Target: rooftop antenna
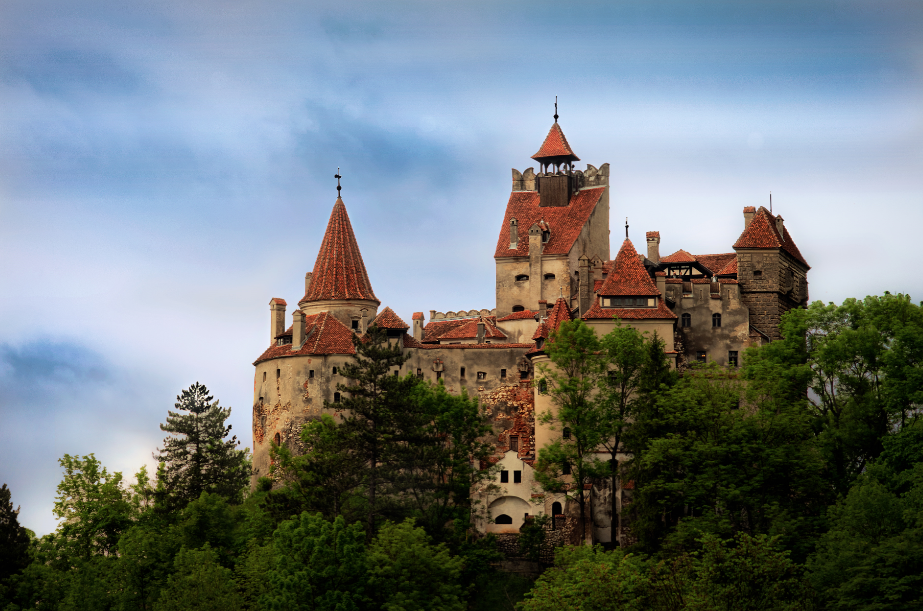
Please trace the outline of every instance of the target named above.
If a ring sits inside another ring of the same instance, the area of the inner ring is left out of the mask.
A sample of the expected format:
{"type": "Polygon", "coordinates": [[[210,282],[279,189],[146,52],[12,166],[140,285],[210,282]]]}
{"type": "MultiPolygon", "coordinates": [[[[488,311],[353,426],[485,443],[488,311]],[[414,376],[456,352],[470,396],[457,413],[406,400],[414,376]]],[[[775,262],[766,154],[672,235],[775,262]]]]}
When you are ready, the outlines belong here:
{"type": "Polygon", "coordinates": [[[627,217],[626,218],[625,231],[626,241],[628,238],[628,232],[629,226],[627,217]]]}
{"type": "Polygon", "coordinates": [[[340,180],[342,177],[340,174],[340,169],[338,166],[337,172],[334,177],[337,179],[338,183],[337,185],[338,199],[340,198],[340,193],[341,189],[340,180]]]}
{"type": "Polygon", "coordinates": [[[556,124],[557,122],[559,117],[558,112],[558,103],[557,96],[555,96],[555,109],[554,120],[556,124]]]}

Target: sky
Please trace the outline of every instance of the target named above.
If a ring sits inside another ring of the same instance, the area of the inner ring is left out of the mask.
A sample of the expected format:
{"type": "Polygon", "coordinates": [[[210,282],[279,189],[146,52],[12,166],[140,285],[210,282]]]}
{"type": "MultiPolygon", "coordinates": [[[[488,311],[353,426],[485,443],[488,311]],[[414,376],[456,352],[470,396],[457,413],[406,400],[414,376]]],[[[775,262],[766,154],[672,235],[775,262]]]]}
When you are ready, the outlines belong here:
{"type": "Polygon", "coordinates": [[[376,295],[406,320],[416,311],[494,308],[493,254],[511,183],[511,168],[525,170],[549,129],[557,95],[561,126],[583,165],[610,163],[612,245],[617,248],[628,216],[630,237],[643,250],[645,231],[660,230],[662,255],[682,248],[697,254],[728,252],[743,228],[742,207],[773,204],[810,266],[810,298],[827,302],[891,291],[923,300],[923,274],[916,271],[923,209],[923,3],[882,0],[515,2],[380,2],[3,0],[0,4],[0,482],[8,484],[22,524],[42,535],[57,527],[52,511],[62,456],[94,454],[107,468],[131,478],[163,441],[159,427],[181,390],[199,380],[232,412],[230,423],[245,447],[251,445],[252,364],[269,343],[269,299],[280,296],[293,306],[303,294],[304,273],[311,270],[336,196],[336,169],[342,174],[343,195],[376,295]]]}

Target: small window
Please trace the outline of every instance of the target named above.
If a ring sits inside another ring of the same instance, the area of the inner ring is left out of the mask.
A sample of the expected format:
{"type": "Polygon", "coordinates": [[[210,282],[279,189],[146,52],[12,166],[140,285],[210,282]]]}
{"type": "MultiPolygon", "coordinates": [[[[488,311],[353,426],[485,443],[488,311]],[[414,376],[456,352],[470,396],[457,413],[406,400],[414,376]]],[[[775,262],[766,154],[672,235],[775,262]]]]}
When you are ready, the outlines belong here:
{"type": "Polygon", "coordinates": [[[544,379],[540,379],[538,385],[539,393],[545,395],[543,394],[547,394],[547,381],[544,379]]]}
{"type": "Polygon", "coordinates": [[[436,374],[436,379],[439,380],[442,378],[442,373],[441,371],[437,371],[436,374]]]}
{"type": "Polygon", "coordinates": [[[515,451],[519,451],[519,437],[514,435],[509,437],[509,446],[510,450],[515,451]]]}
{"type": "Polygon", "coordinates": [[[417,368],[416,373],[417,378],[419,379],[423,379],[424,375],[421,368],[417,368]]]}
{"type": "Polygon", "coordinates": [[[522,473],[520,470],[516,470],[515,472],[514,470],[514,482],[512,483],[522,483],[522,473]]]}
{"type": "Polygon", "coordinates": [[[359,328],[359,320],[352,320],[351,323],[351,328],[354,330],[358,330],[359,328]]]}
{"type": "Polygon", "coordinates": [[[719,313],[714,313],[712,316],[712,324],[713,328],[720,328],[721,326],[721,314],[719,313]]]}
{"type": "Polygon", "coordinates": [[[542,234],[542,243],[547,243],[550,239],[550,231],[543,231],[542,234]]]}
{"type": "Polygon", "coordinates": [[[276,432],[274,436],[274,442],[277,446],[282,444],[281,443],[281,437],[279,432],[276,432]]]}
{"type": "Polygon", "coordinates": [[[263,375],[263,382],[266,382],[267,376],[267,374],[264,370],[263,375]]]}
{"type": "Polygon", "coordinates": [[[528,373],[530,373],[526,370],[527,371],[520,371],[520,378],[521,380],[525,380],[528,379],[528,373]]]}
{"type": "Polygon", "coordinates": [[[341,395],[339,392],[335,392],[333,396],[333,402],[336,403],[340,403],[341,399],[341,395]]]}
{"type": "Polygon", "coordinates": [[[563,439],[571,439],[571,430],[569,427],[565,427],[562,432],[562,435],[563,439]]]}
{"type": "Polygon", "coordinates": [[[543,347],[544,342],[544,338],[539,337],[535,341],[537,350],[538,349],[542,349],[543,347]]]}
{"type": "Polygon", "coordinates": [[[505,470],[501,470],[500,475],[500,482],[503,483],[508,483],[509,481],[509,471],[505,470]]]}
{"type": "Polygon", "coordinates": [[[681,317],[681,326],[685,328],[691,327],[691,315],[688,313],[683,313],[681,317]]]}
{"type": "Polygon", "coordinates": [[[551,512],[553,516],[561,515],[563,514],[563,510],[562,505],[560,502],[553,502],[551,512]]]}
{"type": "Polygon", "coordinates": [[[513,523],[510,515],[502,514],[498,516],[494,519],[495,524],[504,525],[510,525],[513,523]]]}
{"type": "Polygon", "coordinates": [[[738,351],[729,351],[728,356],[728,365],[734,367],[738,367],[738,351]]]}
{"type": "Polygon", "coordinates": [[[477,371],[477,380],[481,381],[486,379],[486,372],[479,371],[478,373],[477,371]]]}
{"type": "Polygon", "coordinates": [[[521,274],[516,276],[515,277],[515,281],[519,282],[523,281],[527,281],[529,280],[529,276],[525,274],[521,274]]]}
{"type": "Polygon", "coordinates": [[[500,372],[500,377],[501,379],[505,379],[507,376],[507,370],[505,369],[501,369],[500,372]]]}
{"type": "Polygon", "coordinates": [[[706,361],[706,352],[704,351],[697,351],[696,354],[696,361],[700,363],[705,363],[706,361]]]}
{"type": "Polygon", "coordinates": [[[555,274],[553,273],[548,273],[544,274],[544,279],[547,280],[555,280],[556,278],[555,274]]]}
{"type": "Polygon", "coordinates": [[[332,366],[332,373],[333,375],[337,375],[338,371],[338,369],[335,365],[333,368],[332,366]]]}
{"type": "Polygon", "coordinates": [[[525,310],[524,306],[520,305],[514,305],[512,308],[512,312],[516,313],[517,312],[522,312],[525,310]]]}
{"type": "Polygon", "coordinates": [[[461,378],[465,378],[466,376],[466,369],[465,367],[461,367],[460,370],[460,376],[461,378]]]}
{"type": "Polygon", "coordinates": [[[753,270],[753,275],[754,279],[761,279],[762,273],[762,271],[760,270],[755,270],[754,272],[753,270]]]}
{"type": "Polygon", "coordinates": [[[399,376],[399,370],[395,370],[393,373],[393,374],[395,377],[399,376]]]}
{"type": "Polygon", "coordinates": [[[281,377],[281,369],[277,369],[276,373],[276,377],[278,381],[281,377]]]}
{"type": "Polygon", "coordinates": [[[313,379],[314,377],[314,370],[309,370],[309,379],[313,379]]]}
{"type": "Polygon", "coordinates": [[[572,471],[571,464],[568,462],[564,462],[562,466],[562,474],[565,475],[570,475],[572,471]]]}

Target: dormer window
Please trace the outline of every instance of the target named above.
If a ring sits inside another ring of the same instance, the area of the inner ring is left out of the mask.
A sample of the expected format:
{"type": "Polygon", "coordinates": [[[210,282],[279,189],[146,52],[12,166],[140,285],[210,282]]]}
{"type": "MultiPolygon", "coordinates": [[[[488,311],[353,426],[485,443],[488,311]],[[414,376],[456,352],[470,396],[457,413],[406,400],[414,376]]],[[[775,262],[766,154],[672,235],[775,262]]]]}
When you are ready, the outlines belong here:
{"type": "Polygon", "coordinates": [[[515,281],[520,282],[529,280],[529,276],[525,274],[520,274],[515,276],[515,281]]]}
{"type": "Polygon", "coordinates": [[[654,307],[653,303],[654,299],[647,297],[603,297],[603,307],[614,308],[627,308],[650,307],[654,307]]]}
{"type": "Polygon", "coordinates": [[[550,239],[550,231],[546,230],[542,232],[542,244],[547,243],[550,239]]]}

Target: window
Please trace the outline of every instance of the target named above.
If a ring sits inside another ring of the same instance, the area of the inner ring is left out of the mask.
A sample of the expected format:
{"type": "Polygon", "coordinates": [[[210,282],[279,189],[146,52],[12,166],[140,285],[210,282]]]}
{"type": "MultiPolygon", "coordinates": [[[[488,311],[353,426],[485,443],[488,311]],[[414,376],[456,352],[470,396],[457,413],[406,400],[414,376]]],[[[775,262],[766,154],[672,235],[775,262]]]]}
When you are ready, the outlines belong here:
{"type": "Polygon", "coordinates": [[[441,371],[437,371],[436,374],[436,379],[439,380],[442,378],[442,373],[441,371]]]}
{"type": "Polygon", "coordinates": [[[519,437],[514,435],[509,437],[509,444],[510,450],[515,451],[519,451],[519,437]]]}
{"type": "Polygon", "coordinates": [[[563,514],[563,510],[562,505],[560,502],[553,502],[551,512],[553,516],[561,515],[563,514]]]}
{"type": "Polygon", "coordinates": [[[352,320],[351,324],[351,328],[354,330],[358,330],[359,328],[359,320],[352,320]]]}
{"type": "Polygon", "coordinates": [[[281,369],[277,369],[276,374],[277,382],[281,377],[281,369]]]}
{"type": "Polygon", "coordinates": [[[712,316],[712,324],[713,328],[720,328],[721,326],[721,314],[719,313],[714,313],[712,316]]]}
{"type": "Polygon", "coordinates": [[[501,470],[500,473],[500,482],[503,483],[508,483],[509,481],[509,471],[505,470],[501,470]]]}
{"type": "Polygon", "coordinates": [[[514,470],[514,483],[522,483],[522,473],[520,470],[516,470],[515,472],[514,470]]]}
{"type": "Polygon", "coordinates": [[[556,277],[554,273],[547,273],[545,274],[544,275],[544,279],[547,280],[555,280],[556,277]]]}
{"type": "Polygon", "coordinates": [[[466,376],[466,369],[465,367],[461,367],[460,370],[460,376],[461,378],[465,378],[466,376]]]}
{"type": "Polygon", "coordinates": [[[516,313],[517,312],[522,312],[526,309],[521,305],[514,305],[512,308],[512,312],[516,313]]]}
{"type": "Polygon", "coordinates": [[[486,379],[486,372],[479,371],[478,373],[477,371],[477,380],[481,381],[486,379]]]}
{"type": "Polygon", "coordinates": [[[395,377],[399,376],[399,370],[395,370],[393,373],[393,374],[395,377]]]}
{"type": "Polygon", "coordinates": [[[543,231],[542,234],[542,243],[546,243],[549,241],[550,237],[550,231],[543,231]]]}
{"type": "Polygon", "coordinates": [[[498,516],[494,519],[495,524],[504,525],[512,525],[512,518],[506,514],[502,514],[498,516]]]}
{"type": "Polygon", "coordinates": [[[544,339],[540,337],[535,340],[537,350],[538,349],[543,349],[544,339]]]}
{"type": "Polygon", "coordinates": [[[520,371],[520,379],[523,380],[528,379],[528,370],[523,370],[525,371],[520,371]]]}
{"type": "Polygon", "coordinates": [[[339,392],[335,392],[333,396],[333,402],[336,403],[340,403],[341,399],[341,395],[339,392]]]}
{"type": "Polygon", "coordinates": [[[681,317],[681,326],[685,328],[691,327],[691,315],[688,313],[683,313],[681,317]]]}
{"type": "Polygon", "coordinates": [[[529,280],[529,276],[525,274],[520,274],[515,276],[515,281],[519,282],[523,281],[527,281],[529,280]]]}
{"type": "Polygon", "coordinates": [[[760,270],[755,270],[754,272],[753,270],[753,275],[754,279],[761,279],[762,273],[762,271],[760,270]]]}
{"type": "Polygon", "coordinates": [[[335,366],[333,367],[332,368],[332,373],[333,375],[337,375],[338,371],[337,367],[335,366]]]}
{"type": "Polygon", "coordinates": [[[501,379],[505,379],[507,376],[507,370],[505,369],[501,369],[500,372],[500,377],[501,379]]]}
{"type": "Polygon", "coordinates": [[[571,432],[570,428],[566,427],[562,430],[562,435],[563,439],[570,439],[571,437],[571,432]]]}
{"type": "Polygon", "coordinates": [[[565,475],[570,475],[571,473],[571,464],[568,462],[564,462],[562,466],[562,474],[565,475]]]}
{"type": "Polygon", "coordinates": [[[538,385],[539,393],[545,395],[543,394],[547,394],[547,383],[545,379],[540,379],[538,385]]]}
{"type": "Polygon", "coordinates": [[[277,446],[282,444],[281,443],[281,437],[279,432],[276,432],[274,436],[274,442],[277,446]]]}
{"type": "Polygon", "coordinates": [[[696,361],[700,363],[705,363],[706,361],[706,352],[704,351],[697,351],[696,354],[696,361]]]}
{"type": "Polygon", "coordinates": [[[728,356],[728,366],[738,367],[738,351],[729,351],[728,356]]]}
{"type": "Polygon", "coordinates": [[[417,368],[416,372],[417,378],[422,379],[424,378],[423,373],[421,368],[417,368]]]}
{"type": "Polygon", "coordinates": [[[266,382],[267,376],[267,374],[264,370],[263,375],[263,382],[266,382]]]}

